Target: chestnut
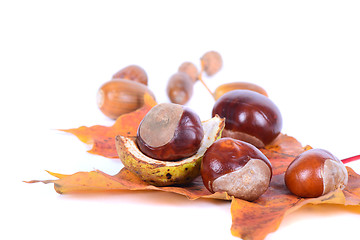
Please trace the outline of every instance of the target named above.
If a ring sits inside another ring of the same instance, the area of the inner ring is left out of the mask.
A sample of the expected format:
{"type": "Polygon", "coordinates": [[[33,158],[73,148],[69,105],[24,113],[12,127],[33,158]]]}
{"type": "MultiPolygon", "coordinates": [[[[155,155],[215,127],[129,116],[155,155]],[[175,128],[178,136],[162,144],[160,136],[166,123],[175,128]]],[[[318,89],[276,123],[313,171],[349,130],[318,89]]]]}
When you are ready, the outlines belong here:
{"type": "Polygon", "coordinates": [[[144,69],[137,65],[130,65],[128,66],[123,68],[113,75],[112,79],[126,79],[141,83],[145,85],[148,85],[148,77],[144,69]]]}
{"type": "Polygon", "coordinates": [[[285,183],[288,189],[294,194],[301,197],[319,197],[337,189],[343,189],[347,185],[348,179],[348,173],[343,163],[336,157],[328,151],[321,149],[312,149],[302,153],[293,160],[288,167],[285,173],[285,183]]]}
{"type": "Polygon", "coordinates": [[[233,90],[222,95],[215,103],[212,112],[212,117],[217,114],[221,117],[225,117],[225,128],[223,132],[223,137],[230,137],[248,142],[258,147],[263,147],[271,142],[280,134],[282,127],[282,116],[277,106],[267,97],[254,91],[248,90],[233,90]]]}
{"type": "Polygon", "coordinates": [[[152,108],[145,116],[138,127],[137,136],[137,143],[140,150],[146,155],[154,159],[169,161],[180,160],[180,159],[189,157],[195,154],[199,148],[202,140],[204,136],[204,132],[201,121],[198,115],[189,108],[177,104],[169,103],[161,103],[152,108]]]}
{"type": "Polygon", "coordinates": [[[268,188],[272,175],[272,167],[270,162],[264,154],[254,146],[246,142],[230,138],[221,138],[213,143],[210,148],[208,148],[203,157],[201,168],[201,174],[205,187],[211,192],[226,192],[230,195],[244,200],[253,201],[260,197],[268,188]]]}

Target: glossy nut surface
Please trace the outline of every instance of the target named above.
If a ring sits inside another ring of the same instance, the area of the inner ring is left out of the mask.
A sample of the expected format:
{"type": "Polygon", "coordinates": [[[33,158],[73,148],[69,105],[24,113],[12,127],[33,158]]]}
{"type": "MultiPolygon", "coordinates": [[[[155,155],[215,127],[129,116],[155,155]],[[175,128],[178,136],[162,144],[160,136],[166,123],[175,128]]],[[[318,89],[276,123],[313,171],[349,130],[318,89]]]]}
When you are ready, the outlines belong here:
{"type": "Polygon", "coordinates": [[[189,101],[192,96],[193,92],[193,82],[190,76],[187,74],[183,72],[180,72],[173,74],[170,78],[168,82],[166,91],[169,98],[172,103],[184,105],[185,104],[189,101]]]}
{"type": "Polygon", "coordinates": [[[211,192],[226,192],[230,195],[246,200],[252,201],[256,199],[266,191],[269,185],[272,175],[272,169],[271,164],[265,155],[255,147],[252,145],[242,141],[230,138],[221,138],[214,143],[205,153],[203,159],[201,167],[201,174],[205,187],[211,192]]]}
{"type": "Polygon", "coordinates": [[[179,160],[183,158],[189,157],[196,153],[200,146],[204,135],[204,131],[199,116],[190,109],[181,105],[169,103],[161,103],[152,108],[144,118],[140,124],[137,133],[137,143],[140,150],[146,155],[154,159],[169,161],[179,160]]]}
{"type": "Polygon", "coordinates": [[[99,108],[104,114],[110,118],[115,119],[123,114],[128,113],[134,111],[143,106],[144,102],[144,94],[149,93],[155,99],[154,95],[151,90],[144,85],[134,81],[122,79],[120,80],[115,80],[109,81],[102,85],[98,91],[97,96],[97,104],[99,108]]]}
{"type": "Polygon", "coordinates": [[[267,92],[261,87],[255,84],[247,82],[232,82],[230,83],[222,84],[216,88],[214,93],[215,97],[216,100],[220,98],[224,94],[233,90],[249,90],[257,92],[265,96],[268,96],[267,92]]]}
{"type": "Polygon", "coordinates": [[[281,114],[277,106],[267,97],[254,91],[246,90],[234,90],[224,94],[215,102],[212,113],[213,116],[217,114],[221,117],[225,117],[226,121],[225,128],[223,132],[223,137],[230,137],[248,142],[258,147],[263,147],[271,142],[280,134],[282,127],[282,119],[281,114]]]}
{"type": "Polygon", "coordinates": [[[144,69],[137,65],[130,65],[120,70],[116,73],[114,74],[112,78],[115,79],[123,79],[132,80],[141,83],[145,85],[148,85],[148,77],[144,69]]]}
{"type": "Polygon", "coordinates": [[[288,189],[294,194],[301,197],[318,197],[330,192],[339,188],[342,189],[346,186],[348,179],[347,171],[342,162],[328,151],[321,149],[311,149],[297,156],[289,166],[285,173],[285,183],[288,189]]]}

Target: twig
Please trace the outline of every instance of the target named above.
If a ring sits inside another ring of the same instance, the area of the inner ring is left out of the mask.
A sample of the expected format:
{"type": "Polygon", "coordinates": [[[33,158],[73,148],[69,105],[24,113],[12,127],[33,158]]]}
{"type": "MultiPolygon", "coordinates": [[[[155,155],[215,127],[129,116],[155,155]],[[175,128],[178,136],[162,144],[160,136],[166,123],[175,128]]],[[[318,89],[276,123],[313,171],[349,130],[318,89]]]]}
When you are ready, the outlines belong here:
{"type": "Polygon", "coordinates": [[[214,99],[215,100],[216,100],[215,97],[214,93],[212,92],[203,80],[202,77],[204,69],[204,63],[202,59],[200,61],[201,65],[200,74],[199,72],[198,79],[204,86],[214,99]]]}

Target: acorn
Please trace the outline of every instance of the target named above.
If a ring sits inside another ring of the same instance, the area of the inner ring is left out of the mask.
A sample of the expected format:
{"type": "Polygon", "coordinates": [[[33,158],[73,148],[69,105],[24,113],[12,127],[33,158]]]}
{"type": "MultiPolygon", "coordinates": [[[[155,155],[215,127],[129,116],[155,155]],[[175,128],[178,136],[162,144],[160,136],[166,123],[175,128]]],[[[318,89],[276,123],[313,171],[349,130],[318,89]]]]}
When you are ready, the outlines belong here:
{"type": "Polygon", "coordinates": [[[109,81],[102,85],[98,91],[97,96],[97,104],[99,108],[104,114],[110,118],[115,119],[122,115],[136,110],[143,106],[144,102],[144,97],[145,93],[149,94],[155,99],[153,92],[145,85],[131,80],[122,79],[118,79],[109,81]]]}
{"type": "Polygon", "coordinates": [[[137,65],[130,65],[128,66],[123,68],[114,74],[112,78],[113,80],[116,79],[125,79],[135,81],[141,83],[145,85],[148,85],[148,77],[144,69],[141,67],[137,65]]]}
{"type": "Polygon", "coordinates": [[[217,100],[224,94],[233,90],[249,90],[254,91],[268,97],[266,90],[261,87],[260,86],[253,83],[247,82],[230,82],[232,83],[228,83],[222,84],[215,89],[214,94],[215,100],[217,100]]]}
{"type": "Polygon", "coordinates": [[[167,86],[166,91],[169,98],[172,103],[184,105],[185,104],[191,99],[193,93],[193,89],[194,83],[190,76],[187,73],[183,72],[177,72],[171,76],[167,84],[167,86]]]}
{"type": "Polygon", "coordinates": [[[218,52],[214,51],[208,51],[201,57],[201,61],[202,61],[204,72],[209,76],[211,76],[219,72],[223,65],[223,61],[221,56],[218,52]]]}

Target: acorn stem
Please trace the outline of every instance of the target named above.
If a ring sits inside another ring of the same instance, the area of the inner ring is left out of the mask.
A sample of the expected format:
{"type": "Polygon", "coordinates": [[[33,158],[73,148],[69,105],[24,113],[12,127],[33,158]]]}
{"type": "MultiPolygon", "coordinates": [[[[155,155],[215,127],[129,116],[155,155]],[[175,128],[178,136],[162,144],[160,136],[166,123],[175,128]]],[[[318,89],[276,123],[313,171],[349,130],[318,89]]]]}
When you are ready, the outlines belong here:
{"type": "Polygon", "coordinates": [[[214,99],[215,101],[216,99],[214,93],[212,92],[203,80],[202,77],[204,69],[204,63],[202,59],[200,61],[201,65],[200,74],[199,72],[198,79],[204,86],[214,99]]]}
{"type": "Polygon", "coordinates": [[[340,161],[344,162],[342,163],[345,164],[355,161],[360,160],[360,155],[355,155],[357,156],[351,156],[353,157],[346,158],[340,161]]]}

